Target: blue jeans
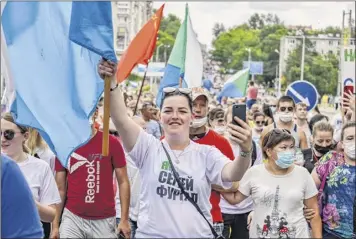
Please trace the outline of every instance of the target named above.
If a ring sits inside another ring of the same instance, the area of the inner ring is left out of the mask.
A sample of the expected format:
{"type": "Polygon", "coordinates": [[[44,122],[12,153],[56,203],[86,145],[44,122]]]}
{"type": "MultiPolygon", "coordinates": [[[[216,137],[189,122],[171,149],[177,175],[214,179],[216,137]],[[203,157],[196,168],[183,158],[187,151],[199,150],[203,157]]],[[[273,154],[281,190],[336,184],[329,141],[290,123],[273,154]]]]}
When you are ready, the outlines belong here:
{"type": "Polygon", "coordinates": [[[252,105],[256,103],[257,102],[256,99],[249,99],[248,101],[247,99],[247,103],[246,101],[248,109],[251,109],[252,105]]]}
{"type": "MultiPolygon", "coordinates": [[[[131,233],[130,238],[135,238],[135,236],[137,228],[137,221],[132,221],[134,220],[129,219],[129,223],[131,228],[131,233]]],[[[117,226],[120,222],[120,218],[116,218],[116,220],[117,226]]]]}

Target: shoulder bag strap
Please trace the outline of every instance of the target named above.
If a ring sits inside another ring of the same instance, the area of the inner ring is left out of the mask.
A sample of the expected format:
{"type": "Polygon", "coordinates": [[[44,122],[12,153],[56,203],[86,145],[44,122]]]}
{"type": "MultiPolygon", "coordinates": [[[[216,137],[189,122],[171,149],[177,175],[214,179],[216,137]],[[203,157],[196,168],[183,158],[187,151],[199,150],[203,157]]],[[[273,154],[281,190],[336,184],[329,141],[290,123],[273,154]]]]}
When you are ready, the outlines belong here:
{"type": "Polygon", "coordinates": [[[204,215],[200,208],[199,207],[194,201],[189,194],[185,191],[183,186],[181,182],[178,174],[176,170],[173,165],[171,158],[167,150],[163,144],[161,141],[161,143],[162,145],[167,157],[169,162],[175,179],[181,191],[189,202],[196,208],[199,213],[205,220],[208,224],[214,236],[214,238],[218,238],[218,235],[215,230],[211,224],[204,215]]]}

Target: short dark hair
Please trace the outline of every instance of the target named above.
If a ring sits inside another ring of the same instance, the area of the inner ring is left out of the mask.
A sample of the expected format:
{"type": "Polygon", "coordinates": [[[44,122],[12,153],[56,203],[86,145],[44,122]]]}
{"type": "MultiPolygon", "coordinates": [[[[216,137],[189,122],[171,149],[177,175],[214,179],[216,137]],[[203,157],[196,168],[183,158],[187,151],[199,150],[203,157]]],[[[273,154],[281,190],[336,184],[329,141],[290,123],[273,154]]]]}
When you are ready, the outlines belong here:
{"type": "Polygon", "coordinates": [[[163,105],[165,100],[170,97],[175,96],[181,96],[185,97],[188,101],[188,105],[191,112],[193,112],[193,102],[191,96],[188,94],[183,93],[179,91],[176,91],[168,93],[163,93],[163,97],[161,101],[160,109],[162,110],[163,105]]]}
{"type": "Polygon", "coordinates": [[[345,140],[344,139],[344,133],[347,128],[356,127],[356,122],[354,121],[350,121],[343,125],[341,133],[341,141],[345,140]]]}
{"type": "Polygon", "coordinates": [[[285,95],[281,97],[280,97],[277,103],[277,108],[279,108],[280,104],[280,103],[287,102],[292,102],[293,104],[294,109],[296,107],[295,102],[292,97],[285,95]]]}
{"type": "Polygon", "coordinates": [[[295,140],[288,130],[274,129],[273,129],[264,136],[262,140],[262,146],[263,154],[266,159],[268,158],[267,151],[267,149],[271,149],[273,148],[280,143],[284,141],[293,141],[295,144],[295,140]]]}
{"type": "Polygon", "coordinates": [[[254,112],[253,118],[255,121],[257,117],[261,116],[265,117],[265,115],[264,114],[260,112],[256,112],[255,114],[254,112]]]}
{"type": "Polygon", "coordinates": [[[249,83],[252,87],[254,85],[254,81],[250,81],[250,83],[249,83]]]}

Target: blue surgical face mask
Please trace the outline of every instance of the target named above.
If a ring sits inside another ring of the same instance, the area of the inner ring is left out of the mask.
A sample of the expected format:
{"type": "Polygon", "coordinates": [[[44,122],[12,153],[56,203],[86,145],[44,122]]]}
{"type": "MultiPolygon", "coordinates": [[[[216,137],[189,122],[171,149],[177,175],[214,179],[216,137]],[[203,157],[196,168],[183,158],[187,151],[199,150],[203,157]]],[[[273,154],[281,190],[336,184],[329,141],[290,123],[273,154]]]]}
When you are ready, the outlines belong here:
{"type": "Polygon", "coordinates": [[[293,151],[284,151],[283,152],[279,152],[277,153],[278,159],[274,162],[281,168],[286,169],[293,165],[295,158],[295,152],[293,151]]]}

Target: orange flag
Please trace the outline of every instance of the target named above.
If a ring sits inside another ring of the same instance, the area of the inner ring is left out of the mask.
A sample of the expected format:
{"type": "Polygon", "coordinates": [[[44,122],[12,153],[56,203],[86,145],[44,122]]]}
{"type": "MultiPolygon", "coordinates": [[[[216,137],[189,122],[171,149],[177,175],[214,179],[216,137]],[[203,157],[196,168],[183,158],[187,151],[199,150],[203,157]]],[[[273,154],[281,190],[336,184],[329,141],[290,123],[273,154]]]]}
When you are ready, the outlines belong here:
{"type": "Polygon", "coordinates": [[[130,44],[128,48],[121,57],[118,65],[116,77],[118,82],[120,83],[126,79],[129,75],[134,67],[138,64],[143,64],[147,65],[150,58],[152,57],[154,49],[156,45],[157,36],[160,25],[161,20],[163,13],[163,9],[165,4],[163,4],[152,17],[143,27],[138,33],[135,37],[130,44]]]}

